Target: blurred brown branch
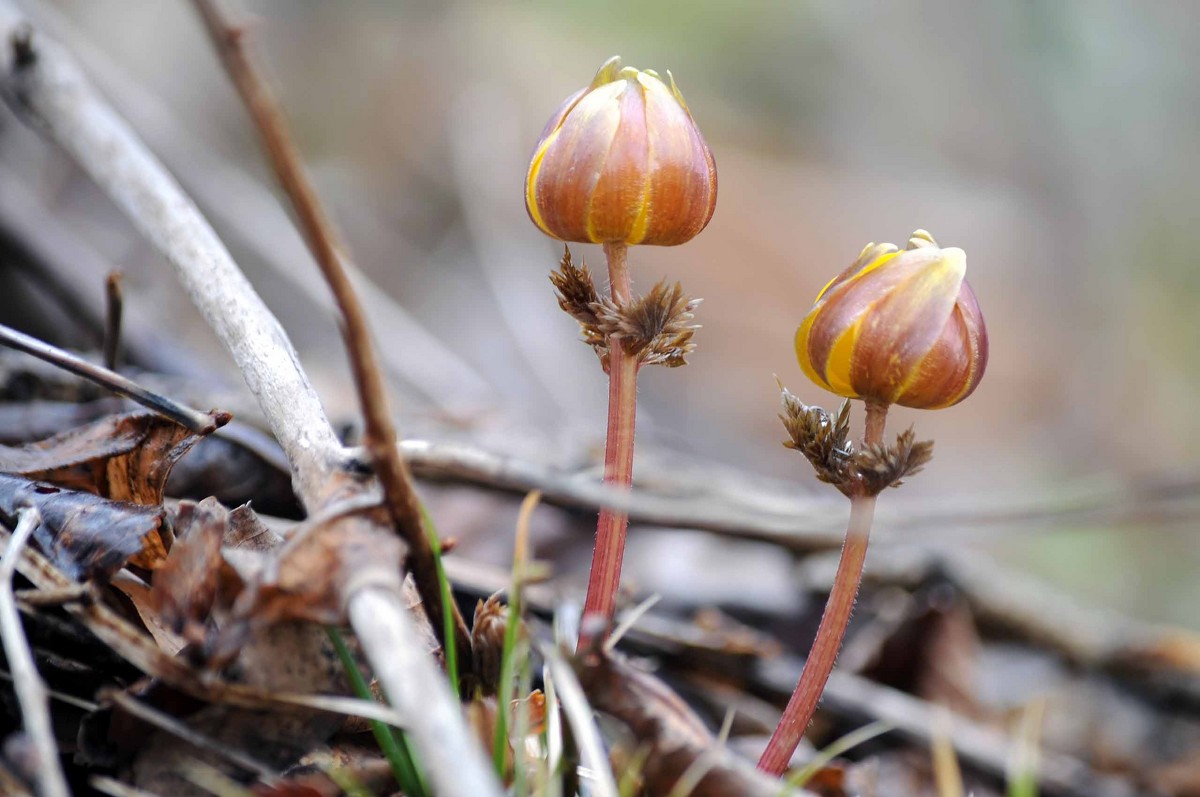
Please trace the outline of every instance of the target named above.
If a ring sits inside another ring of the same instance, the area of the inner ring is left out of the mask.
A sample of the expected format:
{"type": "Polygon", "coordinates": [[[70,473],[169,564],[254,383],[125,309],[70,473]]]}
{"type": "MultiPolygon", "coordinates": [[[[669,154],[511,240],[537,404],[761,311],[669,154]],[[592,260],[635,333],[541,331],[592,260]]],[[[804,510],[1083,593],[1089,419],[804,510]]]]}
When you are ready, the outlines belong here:
{"type": "MultiPolygon", "coordinates": [[[[406,562],[415,582],[436,635],[442,639],[444,610],[434,554],[408,468],[396,449],[397,434],[378,357],[360,301],[342,261],[346,249],[307,176],[279,106],[244,46],[245,31],[225,17],[214,0],[193,0],[226,69],[259,131],[267,156],[295,210],[315,258],[340,310],[342,337],[349,355],[365,428],[364,438],[369,459],[382,487],[386,505],[407,547],[406,562]]],[[[454,602],[447,607],[463,665],[470,661],[471,637],[454,602]]]]}
{"type": "MultiPolygon", "coordinates": [[[[118,205],[135,227],[167,257],[192,299],[232,355],[288,457],[298,494],[311,511],[369,488],[353,471],[351,459],[340,445],[282,327],[245,278],[206,220],[125,122],[95,92],[64,50],[36,32],[8,1],[0,3],[0,39],[11,51],[0,78],[0,89],[9,105],[43,134],[60,145],[118,205]]],[[[410,720],[409,731],[441,794],[475,797],[499,793],[495,779],[469,733],[441,674],[420,646],[416,628],[404,605],[398,565],[382,556],[367,573],[359,566],[337,581],[342,602],[389,697],[410,720]]],[[[338,524],[361,535],[391,534],[362,516],[342,518],[338,524]]]]}

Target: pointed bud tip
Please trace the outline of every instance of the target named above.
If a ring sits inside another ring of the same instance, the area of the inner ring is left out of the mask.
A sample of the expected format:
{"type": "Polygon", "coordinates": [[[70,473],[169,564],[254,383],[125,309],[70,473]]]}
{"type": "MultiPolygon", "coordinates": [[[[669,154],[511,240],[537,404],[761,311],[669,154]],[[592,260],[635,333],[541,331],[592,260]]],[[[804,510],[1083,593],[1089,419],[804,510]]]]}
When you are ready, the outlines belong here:
{"type": "Polygon", "coordinates": [[[929,232],[923,229],[918,229],[910,235],[906,246],[906,250],[911,250],[919,248],[934,247],[938,246],[937,242],[929,232]]]}
{"type": "Polygon", "coordinates": [[[678,245],[691,239],[707,226],[716,204],[716,166],[671,74],[625,66],[618,55],[601,65],[590,86],[569,97],[547,125],[531,159],[525,186],[526,208],[533,223],[545,233],[561,240],[597,243],[622,241],[628,244],[678,245]]]}
{"type": "Polygon", "coordinates": [[[605,84],[615,81],[622,70],[622,63],[620,55],[614,55],[607,60],[598,70],[591,84],[591,88],[596,88],[605,84]]]}

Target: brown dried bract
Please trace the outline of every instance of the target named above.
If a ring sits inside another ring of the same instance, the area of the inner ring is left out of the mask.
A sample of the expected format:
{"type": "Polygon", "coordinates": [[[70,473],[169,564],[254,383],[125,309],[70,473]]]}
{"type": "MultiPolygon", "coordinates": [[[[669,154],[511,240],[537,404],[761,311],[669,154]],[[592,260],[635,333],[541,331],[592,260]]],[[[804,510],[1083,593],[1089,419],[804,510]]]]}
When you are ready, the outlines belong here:
{"type": "Polygon", "coordinates": [[[686,297],[680,284],[660,281],[645,295],[620,304],[608,297],[599,297],[590,271],[585,264],[575,267],[568,247],[564,253],[559,270],[551,273],[560,307],[580,324],[584,342],[593,347],[606,369],[611,337],[619,337],[626,351],[638,358],[639,364],[678,367],[686,364],[686,357],[696,349],[692,338],[699,325],[693,324],[694,312],[701,300],[686,297]]]}
{"type": "Polygon", "coordinates": [[[559,306],[580,324],[584,342],[593,347],[602,362],[607,359],[608,347],[605,333],[600,329],[599,320],[595,309],[600,300],[590,271],[585,262],[577,267],[573,263],[569,247],[564,247],[564,254],[560,262],[560,270],[551,272],[550,279],[555,288],[559,306]]]}
{"type": "Polygon", "coordinates": [[[893,446],[879,445],[867,446],[855,455],[854,462],[859,478],[868,494],[877,494],[888,487],[900,487],[903,478],[918,473],[932,459],[933,441],[915,441],[914,431],[911,427],[898,435],[893,446]]]}
{"type": "Polygon", "coordinates": [[[507,624],[508,607],[500,601],[497,596],[491,596],[485,601],[478,601],[475,611],[471,633],[472,643],[473,668],[484,696],[491,696],[495,694],[500,681],[507,624]]]}
{"type": "Polygon", "coordinates": [[[811,463],[819,480],[835,485],[845,495],[875,495],[888,487],[898,487],[904,478],[919,472],[932,458],[933,441],[916,441],[912,427],[898,435],[894,445],[869,445],[858,451],[849,438],[849,400],[844,401],[835,416],[820,407],[807,405],[781,385],[781,395],[784,412],[779,416],[788,434],[783,446],[802,452],[811,463]]]}
{"type": "Polygon", "coordinates": [[[839,487],[852,481],[853,444],[849,440],[849,401],[844,401],[836,415],[832,416],[821,407],[807,405],[781,385],[781,395],[784,411],[780,416],[790,439],[784,441],[783,446],[800,452],[810,461],[819,479],[839,487]]]}
{"type": "Polygon", "coordinates": [[[618,305],[610,299],[602,299],[596,309],[600,330],[610,336],[620,336],[622,344],[629,353],[637,357],[641,365],[661,364],[671,368],[686,365],[686,356],[694,351],[693,335],[699,325],[692,324],[695,309],[701,300],[685,297],[681,285],[678,281],[671,286],[664,280],[658,283],[645,295],[634,299],[624,305],[618,305]]]}

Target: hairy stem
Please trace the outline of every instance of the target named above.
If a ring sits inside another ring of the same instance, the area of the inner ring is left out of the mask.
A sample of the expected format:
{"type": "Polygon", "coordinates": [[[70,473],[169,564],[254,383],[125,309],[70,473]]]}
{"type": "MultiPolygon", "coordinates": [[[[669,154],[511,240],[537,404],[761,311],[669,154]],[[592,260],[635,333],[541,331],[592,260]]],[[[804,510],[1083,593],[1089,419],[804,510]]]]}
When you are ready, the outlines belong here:
{"type": "MultiPolygon", "coordinates": [[[[637,357],[626,352],[619,336],[613,335],[608,342],[609,403],[604,476],[605,485],[628,491],[632,484],[638,362],[637,357]]],[[[614,614],[615,598],[619,585],[628,519],[628,513],[605,507],[599,514],[596,539],[581,627],[579,649],[584,650],[607,631],[614,614]]],[[[631,300],[631,283],[627,262],[627,245],[623,243],[608,243],[604,247],[608,263],[612,299],[620,305],[631,300]]]]}
{"type": "MultiPolygon", "coordinates": [[[[810,652],[798,683],[758,764],[760,770],[778,776],[784,773],[814,713],[839,652],[859,589],[877,497],[860,493],[851,497],[851,514],[833,585],[810,652]]],[[[888,405],[868,403],[864,445],[874,445],[882,441],[888,405]]]]}

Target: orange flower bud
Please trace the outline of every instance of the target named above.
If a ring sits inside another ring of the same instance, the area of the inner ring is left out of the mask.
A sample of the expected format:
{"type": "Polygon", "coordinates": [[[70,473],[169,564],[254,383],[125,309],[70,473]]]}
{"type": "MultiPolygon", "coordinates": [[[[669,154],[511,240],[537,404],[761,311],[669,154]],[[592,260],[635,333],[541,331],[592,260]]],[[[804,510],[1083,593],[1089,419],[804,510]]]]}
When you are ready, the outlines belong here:
{"type": "Polygon", "coordinates": [[[591,85],[570,96],[548,122],[533,155],[526,179],[526,208],[531,219],[546,235],[572,242],[678,245],[691,239],[705,227],[714,213],[717,189],[716,165],[669,71],[665,83],[655,71],[622,67],[618,56],[602,65],[591,85]]]}
{"type": "Polygon", "coordinates": [[[889,244],[869,244],[854,263],[821,291],[796,333],[795,344],[799,362],[806,375],[819,386],[846,397],[923,409],[945,408],[963,400],[975,389],[985,370],[988,354],[987,330],[974,293],[965,279],[966,254],[959,248],[939,248],[930,234],[920,229],[912,235],[904,252],[889,244]]]}

